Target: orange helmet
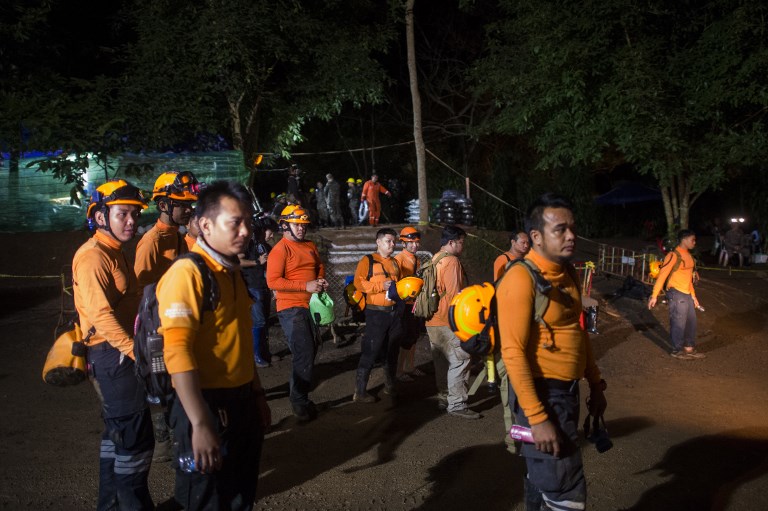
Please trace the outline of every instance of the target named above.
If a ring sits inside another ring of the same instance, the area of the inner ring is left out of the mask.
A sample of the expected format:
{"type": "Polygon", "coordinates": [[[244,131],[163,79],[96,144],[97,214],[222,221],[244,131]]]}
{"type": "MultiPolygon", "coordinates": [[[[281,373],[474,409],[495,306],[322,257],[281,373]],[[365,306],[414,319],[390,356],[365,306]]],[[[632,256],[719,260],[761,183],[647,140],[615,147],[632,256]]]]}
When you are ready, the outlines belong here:
{"type": "Polygon", "coordinates": [[[350,307],[359,311],[364,311],[366,304],[365,297],[364,293],[360,292],[355,288],[354,283],[350,283],[345,287],[344,292],[345,298],[350,307]]]}
{"type": "MultiPolygon", "coordinates": [[[[450,304],[448,313],[449,325],[459,339],[463,342],[480,333],[489,319],[491,308],[491,301],[496,293],[493,284],[486,282],[481,285],[473,285],[465,288],[453,298],[450,304]]],[[[495,342],[493,329],[491,329],[490,338],[492,346],[495,342]]]]}
{"type": "Polygon", "coordinates": [[[154,183],[152,200],[156,200],[161,197],[167,197],[171,199],[182,201],[197,201],[200,189],[200,185],[194,175],[188,171],[169,171],[161,174],[154,183]]]}
{"type": "Polygon", "coordinates": [[[310,222],[309,213],[299,205],[294,204],[290,204],[282,210],[279,220],[283,222],[299,224],[309,224],[310,222]]]}
{"type": "Polygon", "coordinates": [[[649,275],[651,279],[657,279],[659,274],[662,262],[659,260],[655,260],[650,262],[649,267],[649,275]]]}
{"type": "Polygon", "coordinates": [[[401,230],[400,235],[400,240],[404,242],[411,241],[416,241],[420,240],[421,236],[420,232],[412,226],[407,226],[401,230]]]}
{"type": "Polygon", "coordinates": [[[415,298],[422,289],[424,282],[422,279],[414,276],[410,276],[399,280],[396,284],[397,293],[402,300],[410,300],[415,298]]]}
{"type": "Polygon", "coordinates": [[[99,186],[92,195],[87,208],[87,218],[91,218],[93,213],[98,209],[104,206],[119,205],[136,205],[143,209],[147,208],[146,200],[142,194],[141,190],[122,179],[113,179],[99,186]]]}

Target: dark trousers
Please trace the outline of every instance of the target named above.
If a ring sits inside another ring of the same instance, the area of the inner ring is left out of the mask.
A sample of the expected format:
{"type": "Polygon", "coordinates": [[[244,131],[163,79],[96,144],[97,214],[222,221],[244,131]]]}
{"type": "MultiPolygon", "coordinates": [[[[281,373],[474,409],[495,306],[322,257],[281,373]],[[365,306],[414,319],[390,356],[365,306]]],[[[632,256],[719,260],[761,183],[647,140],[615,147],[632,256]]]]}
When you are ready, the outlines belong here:
{"type": "Polygon", "coordinates": [[[403,331],[400,344],[403,349],[409,349],[415,345],[424,327],[423,319],[416,317],[412,311],[413,303],[407,303],[403,312],[402,321],[403,331]]]}
{"type": "Polygon", "coordinates": [[[292,368],[289,382],[290,386],[290,401],[294,408],[308,406],[310,402],[308,393],[311,389],[314,361],[316,353],[315,328],[312,322],[309,309],[301,307],[294,307],[278,312],[278,317],[282,328],[285,334],[288,346],[292,354],[292,368]]]}
{"type": "Polygon", "coordinates": [[[192,427],[180,401],[174,398],[170,404],[171,422],[174,432],[174,467],[176,471],[175,499],[187,511],[201,510],[220,511],[251,510],[254,504],[257,486],[262,445],[264,436],[255,396],[250,383],[234,389],[203,389],[202,393],[211,414],[211,418],[222,444],[223,462],[221,470],[211,473],[185,472],[178,469],[178,457],[192,454],[191,437],[192,427]]]}
{"type": "MultiPolygon", "coordinates": [[[[534,444],[523,443],[519,454],[525,458],[528,473],[526,481],[526,509],[537,509],[536,499],[543,500],[546,509],[586,509],[586,485],[581,454],[578,444],[579,400],[579,392],[578,381],[568,382],[540,378],[534,380],[537,394],[544,406],[549,418],[559,431],[562,441],[560,457],[556,458],[550,454],[537,451],[534,444]]],[[[526,427],[530,425],[510,384],[510,406],[518,424],[526,427]]]]}
{"type": "Polygon", "coordinates": [[[87,356],[93,377],[93,382],[102,403],[102,414],[105,426],[100,448],[98,510],[129,509],[133,510],[154,509],[148,486],[148,476],[151,465],[154,446],[153,428],[144,390],[135,375],[134,363],[106,342],[90,347],[87,356]]]}
{"type": "Polygon", "coordinates": [[[397,307],[391,311],[379,311],[366,308],[365,313],[366,320],[365,333],[361,345],[361,355],[358,368],[370,371],[377,360],[383,359],[386,373],[388,378],[394,378],[402,333],[402,309],[397,307]]]}
{"type": "Polygon", "coordinates": [[[683,293],[673,288],[669,288],[665,292],[668,300],[670,320],[670,335],[674,351],[683,351],[684,347],[695,347],[695,337],[697,324],[697,320],[692,295],[683,293]]]}

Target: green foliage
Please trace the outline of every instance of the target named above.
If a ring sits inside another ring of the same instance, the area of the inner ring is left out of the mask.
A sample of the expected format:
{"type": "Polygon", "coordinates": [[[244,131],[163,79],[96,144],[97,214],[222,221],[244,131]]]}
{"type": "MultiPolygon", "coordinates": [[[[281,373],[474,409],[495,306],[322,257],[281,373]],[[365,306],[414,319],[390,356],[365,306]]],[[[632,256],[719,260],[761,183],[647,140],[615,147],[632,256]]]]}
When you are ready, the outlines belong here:
{"type": "Polygon", "coordinates": [[[494,95],[499,113],[486,125],[486,132],[528,135],[538,154],[538,169],[556,172],[558,181],[575,178],[575,174],[563,174],[563,168],[590,168],[629,161],[639,172],[653,175],[662,187],[670,191],[673,203],[687,216],[688,201],[692,202],[705,190],[717,188],[734,170],[763,161],[767,156],[765,114],[768,109],[768,85],[764,80],[768,67],[766,20],[768,9],[763,3],[720,0],[702,6],[697,3],[638,2],[634,0],[616,0],[608,2],[523,1],[502,0],[500,4],[506,15],[489,27],[489,53],[474,69],[478,93],[494,95]]]}

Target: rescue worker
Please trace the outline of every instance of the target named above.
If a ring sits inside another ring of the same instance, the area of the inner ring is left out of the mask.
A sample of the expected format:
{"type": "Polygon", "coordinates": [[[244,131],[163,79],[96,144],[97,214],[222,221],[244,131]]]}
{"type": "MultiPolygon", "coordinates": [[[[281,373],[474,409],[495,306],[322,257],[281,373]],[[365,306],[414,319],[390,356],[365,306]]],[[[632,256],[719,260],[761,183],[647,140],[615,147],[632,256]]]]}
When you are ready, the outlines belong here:
{"type": "Polygon", "coordinates": [[[378,180],[378,175],[373,173],[370,180],[366,181],[363,187],[361,195],[361,201],[367,201],[369,210],[369,222],[371,226],[378,226],[381,209],[381,204],[379,196],[381,192],[391,198],[391,194],[378,180]]]}
{"type": "Polygon", "coordinates": [[[388,290],[402,277],[397,263],[393,256],[397,234],[392,228],[378,229],[376,236],[376,252],[369,256],[362,257],[355,268],[354,287],[366,295],[365,320],[365,331],[361,346],[361,355],[356,374],[356,385],[352,401],[362,403],[374,403],[376,398],[366,392],[370,373],[377,359],[383,355],[385,375],[385,394],[396,395],[395,376],[400,339],[402,335],[402,320],[403,308],[387,296],[388,290]]]}
{"type": "MultiPolygon", "coordinates": [[[[150,284],[156,283],[172,264],[176,257],[188,251],[188,245],[178,228],[190,222],[199,187],[198,181],[191,172],[168,171],[161,174],[154,183],[152,198],[155,202],[160,215],[155,225],[142,236],[137,244],[134,267],[140,290],[150,284]]],[[[171,438],[166,413],[160,405],[151,405],[152,417],[155,434],[155,449],[153,461],[160,463],[171,461],[171,438]]]]}
{"type": "Polygon", "coordinates": [[[330,218],[330,222],[333,227],[340,228],[344,228],[344,221],[340,203],[341,197],[340,185],[330,173],[326,175],[327,182],[325,186],[325,195],[328,212],[330,218]]]}
{"type": "MultiPolygon", "coordinates": [[[[364,225],[364,224],[368,217],[368,213],[367,202],[361,200],[359,203],[358,210],[355,216],[355,220],[357,225],[364,225]]],[[[356,189],[358,197],[361,195],[363,187],[363,183],[362,179],[358,178],[355,181],[356,189]]]]}
{"type": "Polygon", "coordinates": [[[268,255],[272,248],[269,242],[278,228],[277,223],[269,216],[257,216],[253,221],[252,233],[245,251],[240,258],[240,262],[249,293],[254,302],[251,307],[253,347],[255,364],[259,368],[269,367],[271,358],[268,341],[268,321],[271,305],[271,295],[266,280],[266,268],[268,255]]]}
{"type": "Polygon", "coordinates": [[[301,186],[301,178],[300,176],[301,172],[297,164],[292,164],[288,170],[287,187],[287,202],[295,204],[300,204],[303,200],[303,190],[301,186]]]}
{"type": "Polygon", "coordinates": [[[147,483],[154,445],[152,425],[144,389],[135,375],[132,331],[140,296],[135,274],[128,264],[122,245],[132,240],[137,231],[137,220],[141,210],[147,207],[140,190],[121,179],[109,181],[97,188],[90,200],[87,210],[88,223],[96,228],[96,233],[77,250],[72,263],[74,300],[83,332],[91,332],[87,353],[90,376],[102,404],[102,416],[105,426],[101,442],[97,510],[125,509],[154,509],[147,483]]]}
{"type": "Polygon", "coordinates": [[[254,367],[249,315],[250,300],[240,272],[238,257],[248,240],[252,215],[250,195],[242,184],[217,180],[200,193],[197,211],[200,234],[192,251],[203,258],[211,279],[218,289],[212,312],[202,313],[204,300],[211,300],[204,293],[203,277],[197,264],[189,259],[177,260],[157,285],[158,308],[164,339],[165,362],[176,392],[170,403],[170,413],[179,455],[176,465],[175,499],[185,510],[232,509],[251,509],[255,499],[263,437],[271,422],[271,414],[258,373],[254,367]],[[184,466],[194,460],[194,467],[184,466]]]}
{"type": "MultiPolygon", "coordinates": [[[[423,326],[421,320],[413,315],[413,307],[414,299],[406,301],[403,316],[403,332],[397,367],[397,377],[399,381],[408,382],[413,380],[412,376],[422,376],[425,374],[415,367],[415,357],[416,345],[423,326]]],[[[401,279],[415,274],[419,266],[419,261],[416,254],[420,247],[421,232],[411,226],[406,226],[401,230],[399,238],[403,245],[403,250],[396,255],[395,259],[400,269],[401,279]]]]}
{"type": "Polygon", "coordinates": [[[579,379],[586,378],[591,389],[587,405],[592,416],[602,416],[607,403],[604,396],[605,384],[596,365],[589,337],[579,324],[582,307],[578,278],[570,265],[575,251],[575,222],[572,207],[565,199],[553,194],[544,194],[528,209],[526,227],[532,242],[532,250],[526,256],[552,285],[549,304],[540,322],[534,318],[536,292],[529,270],[520,264],[510,267],[496,290],[501,351],[511,385],[510,401],[517,424],[531,428],[534,443],[521,445],[521,454],[525,459],[528,473],[524,480],[526,510],[586,509],[586,484],[578,441],[579,411],[579,379]]]}
{"type": "Polygon", "coordinates": [[[441,248],[433,257],[436,269],[436,289],[440,297],[437,312],[426,323],[435,369],[435,377],[438,390],[438,406],[447,410],[448,414],[460,418],[473,420],[481,418],[480,414],[467,407],[468,393],[467,385],[470,369],[470,355],[460,347],[460,341],[450,327],[448,316],[450,303],[466,284],[466,275],[459,258],[463,250],[466,233],[463,229],[449,224],[443,230],[441,237],[441,248]]]}
{"type": "Polygon", "coordinates": [[[279,219],[279,225],[284,237],[272,248],[267,269],[267,285],[275,294],[278,317],[292,355],[292,366],[289,384],[290,388],[290,400],[294,416],[300,421],[305,422],[314,419],[317,414],[316,406],[309,398],[317,346],[314,327],[309,310],[309,303],[312,293],[318,293],[328,288],[328,282],[324,279],[325,269],[316,246],[313,242],[304,239],[310,221],[308,211],[296,205],[289,205],[283,210],[279,219]]]}
{"type": "Polygon", "coordinates": [[[162,174],[155,181],[152,198],[155,202],[160,215],[155,225],[144,234],[137,244],[134,268],[141,290],[148,284],[156,283],[170,266],[177,256],[187,252],[188,246],[178,228],[190,223],[199,186],[197,179],[191,172],[168,171],[162,174]]]}
{"type": "Polygon", "coordinates": [[[527,254],[530,249],[530,239],[527,233],[521,230],[511,232],[509,237],[510,243],[510,249],[496,258],[493,265],[493,269],[494,281],[496,281],[503,275],[507,264],[514,260],[523,258],[527,254]]]}
{"type": "Polygon", "coordinates": [[[187,245],[188,251],[190,251],[195,243],[199,234],[199,228],[197,218],[193,213],[187,225],[187,232],[184,239],[187,245]]]}
{"type": "Polygon", "coordinates": [[[352,226],[360,224],[358,219],[359,211],[361,190],[355,183],[355,179],[350,177],[346,180],[348,187],[347,192],[347,196],[349,207],[351,221],[349,222],[352,226]]]}
{"type": "Polygon", "coordinates": [[[318,181],[314,190],[314,194],[318,216],[318,227],[325,227],[329,226],[329,213],[328,204],[326,196],[326,191],[323,185],[323,183],[318,181]]]}

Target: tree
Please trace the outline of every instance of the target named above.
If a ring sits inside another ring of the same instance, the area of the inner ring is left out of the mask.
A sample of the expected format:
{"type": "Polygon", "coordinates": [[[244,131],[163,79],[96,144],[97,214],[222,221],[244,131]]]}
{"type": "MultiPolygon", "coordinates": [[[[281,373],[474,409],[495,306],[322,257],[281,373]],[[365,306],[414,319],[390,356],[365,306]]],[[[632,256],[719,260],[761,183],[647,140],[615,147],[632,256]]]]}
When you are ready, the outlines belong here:
{"type": "Polygon", "coordinates": [[[413,128],[417,165],[417,173],[419,208],[419,225],[427,225],[429,217],[426,178],[426,166],[425,162],[426,156],[422,130],[421,101],[418,85],[418,75],[416,63],[416,55],[414,37],[414,8],[415,0],[407,0],[405,17],[406,25],[407,53],[410,86],[413,109],[413,128]]]}
{"type": "Polygon", "coordinates": [[[766,158],[765,116],[768,105],[768,87],[762,78],[768,70],[766,7],[759,3],[719,0],[701,6],[694,2],[640,2],[628,0],[594,3],[575,3],[559,1],[529,2],[500,1],[505,17],[489,27],[489,53],[474,69],[478,92],[496,97],[498,112],[485,128],[488,132],[528,135],[538,154],[538,168],[543,171],[579,166],[587,169],[630,162],[639,172],[653,176],[661,187],[669,231],[688,226],[690,206],[708,189],[716,189],[733,173],[756,164],[766,158]]]}

